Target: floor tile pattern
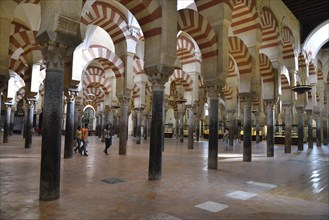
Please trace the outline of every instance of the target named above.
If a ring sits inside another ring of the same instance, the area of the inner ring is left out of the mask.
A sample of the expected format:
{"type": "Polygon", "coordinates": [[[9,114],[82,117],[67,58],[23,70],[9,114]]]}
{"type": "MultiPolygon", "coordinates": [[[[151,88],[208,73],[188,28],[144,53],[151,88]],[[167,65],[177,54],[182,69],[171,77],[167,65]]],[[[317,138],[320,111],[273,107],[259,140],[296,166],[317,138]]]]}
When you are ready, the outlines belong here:
{"type": "MultiPolygon", "coordinates": [[[[266,157],[266,140],[259,143],[252,142],[252,162],[242,162],[243,148],[243,143],[235,142],[231,151],[224,151],[224,143],[219,141],[218,170],[208,170],[208,141],[204,140],[194,143],[194,149],[187,149],[187,138],[182,144],[176,138],[165,139],[162,157],[162,179],[158,181],[148,181],[149,140],[142,140],[142,144],[136,145],[136,138],[129,136],[127,148],[127,155],[119,155],[119,141],[117,137],[112,138],[113,144],[109,150],[109,155],[103,154],[104,144],[96,137],[90,137],[90,142],[88,146],[88,158],[75,153],[72,159],[63,159],[65,137],[62,135],[62,148],[60,196],[58,200],[45,202],[39,201],[41,136],[33,137],[32,148],[24,149],[24,140],[21,135],[14,135],[9,137],[9,143],[0,143],[0,220],[23,219],[45,219],[73,220],[77,219],[118,220],[139,220],[152,216],[160,218],[167,215],[180,219],[189,220],[206,220],[227,219],[232,220],[259,219],[318,220],[329,220],[328,197],[328,187],[329,165],[325,159],[329,156],[329,146],[315,147],[309,150],[306,143],[303,151],[297,151],[297,146],[292,146],[292,154],[285,154],[283,145],[275,145],[274,157],[266,157]],[[210,212],[194,206],[209,201],[227,205],[228,207],[218,212],[210,212]],[[247,200],[233,199],[225,195],[237,191],[258,194],[247,200]],[[113,177],[126,181],[112,185],[106,184],[102,181],[113,177]]],[[[3,135],[0,131],[0,141],[3,135]]]]}

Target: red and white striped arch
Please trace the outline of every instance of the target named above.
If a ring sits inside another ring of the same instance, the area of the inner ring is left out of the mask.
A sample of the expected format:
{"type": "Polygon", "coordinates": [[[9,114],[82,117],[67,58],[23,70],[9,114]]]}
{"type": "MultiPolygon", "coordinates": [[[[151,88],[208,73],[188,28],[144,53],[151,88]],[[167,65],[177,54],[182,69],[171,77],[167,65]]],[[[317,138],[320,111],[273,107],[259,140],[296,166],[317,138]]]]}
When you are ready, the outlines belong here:
{"type": "Polygon", "coordinates": [[[185,36],[179,35],[179,37],[177,39],[177,56],[179,59],[182,65],[192,63],[197,62],[201,63],[201,60],[197,59],[194,54],[195,48],[193,42],[185,36]]]}
{"type": "Polygon", "coordinates": [[[233,92],[232,88],[228,85],[226,84],[222,89],[223,93],[225,97],[225,100],[228,101],[233,100],[233,92]]]}
{"type": "Polygon", "coordinates": [[[116,77],[119,78],[124,76],[124,64],[120,58],[114,53],[108,49],[104,47],[90,47],[89,49],[82,52],[82,69],[85,69],[87,65],[88,64],[93,60],[98,58],[102,58],[106,59],[112,63],[111,67],[116,77]]]}
{"type": "Polygon", "coordinates": [[[307,56],[307,55],[304,51],[300,51],[302,52],[299,52],[298,57],[298,68],[306,68],[306,65],[308,61],[307,56]]]}
{"type": "Polygon", "coordinates": [[[15,34],[19,32],[23,32],[31,30],[30,29],[30,27],[29,27],[24,24],[21,24],[23,23],[19,20],[16,19],[18,18],[14,18],[12,22],[11,23],[12,27],[12,31],[11,33],[15,34]]]}
{"type": "Polygon", "coordinates": [[[103,68],[96,66],[88,66],[85,72],[89,75],[97,75],[103,77],[104,77],[105,72],[103,68]]]}
{"type": "Polygon", "coordinates": [[[287,78],[284,74],[281,74],[280,79],[281,77],[281,88],[282,92],[285,91],[286,91],[290,92],[291,90],[288,79],[287,78]]]}
{"type": "Polygon", "coordinates": [[[179,69],[175,69],[174,73],[169,78],[171,82],[178,82],[182,84],[184,88],[185,91],[192,91],[192,87],[193,81],[191,77],[185,72],[184,71],[179,69]]]}
{"type": "Polygon", "coordinates": [[[313,76],[317,74],[316,71],[316,69],[313,62],[310,62],[309,65],[309,76],[313,76]]]}
{"type": "Polygon", "coordinates": [[[267,55],[260,53],[259,56],[259,67],[260,75],[263,81],[263,83],[274,83],[274,77],[273,68],[272,64],[267,55]]]}
{"type": "Polygon", "coordinates": [[[294,38],[291,30],[286,26],[284,26],[283,29],[282,39],[283,43],[283,50],[282,55],[283,53],[283,60],[288,59],[293,59],[295,57],[294,50],[294,38]]]}
{"type": "Polygon", "coordinates": [[[88,87],[83,90],[83,96],[85,100],[92,100],[96,102],[100,102],[104,101],[105,94],[104,94],[103,90],[102,90],[98,88],[88,87]]]}
{"type": "Polygon", "coordinates": [[[15,72],[20,75],[21,75],[27,70],[28,66],[26,63],[26,59],[25,61],[24,56],[20,56],[18,60],[11,58],[10,61],[9,66],[9,70],[11,70],[15,72]]]}
{"type": "Polygon", "coordinates": [[[207,9],[219,4],[225,3],[226,4],[232,9],[233,9],[234,5],[234,0],[208,0],[206,1],[195,1],[195,3],[199,12],[200,12],[207,9]]]}
{"type": "Polygon", "coordinates": [[[231,54],[229,54],[229,62],[228,73],[227,78],[234,77],[238,76],[237,75],[236,71],[235,70],[235,63],[233,58],[231,54]]]}
{"type": "Polygon", "coordinates": [[[235,36],[231,36],[230,38],[229,36],[229,47],[230,47],[229,51],[232,56],[234,59],[238,67],[239,73],[240,75],[247,74],[251,74],[252,69],[251,64],[252,58],[250,54],[248,49],[241,39],[235,36]]]}
{"type": "Polygon", "coordinates": [[[85,78],[83,80],[83,84],[84,88],[92,87],[95,88],[99,87],[102,88],[102,89],[106,95],[110,93],[111,91],[111,89],[110,82],[103,77],[96,75],[90,75],[86,74],[85,78]]]}
{"type": "Polygon", "coordinates": [[[129,38],[131,38],[131,35],[128,29],[128,25],[126,19],[122,13],[112,5],[108,3],[100,1],[95,1],[92,6],[89,12],[83,15],[80,22],[86,25],[92,24],[100,27],[104,29],[110,35],[112,39],[114,44],[116,44],[129,38]]]}
{"type": "Polygon", "coordinates": [[[145,38],[151,37],[153,36],[160,35],[162,30],[162,19],[161,21],[162,15],[162,10],[158,2],[157,1],[145,0],[133,0],[135,1],[127,0],[118,0],[118,2],[125,6],[135,17],[142,29],[145,38]]]}
{"type": "Polygon", "coordinates": [[[140,59],[134,59],[133,70],[136,75],[142,74],[146,73],[144,71],[144,60],[140,59]]]}
{"type": "Polygon", "coordinates": [[[28,3],[35,4],[39,4],[40,2],[40,0],[12,0],[18,4],[28,3]]]}
{"type": "Polygon", "coordinates": [[[271,9],[267,8],[263,8],[263,13],[261,18],[262,38],[262,44],[260,48],[262,49],[274,47],[279,46],[280,42],[279,34],[278,23],[276,18],[274,14],[271,9]]]}
{"type": "Polygon", "coordinates": [[[321,60],[318,60],[317,69],[317,79],[318,81],[323,80],[324,80],[324,77],[322,69],[323,66],[321,60]]]}
{"type": "Polygon", "coordinates": [[[25,94],[25,88],[23,87],[19,89],[16,93],[15,102],[17,103],[22,99],[24,98],[25,94]]]}
{"type": "Polygon", "coordinates": [[[232,25],[231,23],[231,25],[233,32],[235,35],[258,29],[260,28],[259,24],[256,22],[258,17],[258,15],[256,9],[256,4],[255,0],[233,0],[232,25]]]}
{"type": "Polygon", "coordinates": [[[22,48],[22,49],[26,55],[27,52],[29,52],[38,44],[35,37],[37,31],[22,31],[24,32],[19,32],[15,34],[10,36],[9,43],[10,43],[9,48],[9,55],[11,56],[17,49],[22,48]]]}
{"type": "Polygon", "coordinates": [[[188,9],[179,10],[178,25],[178,31],[181,30],[189,34],[197,43],[201,51],[203,59],[207,58],[217,56],[218,52],[217,47],[217,38],[215,33],[213,29],[206,19],[197,12],[193,10],[188,9]]]}
{"type": "Polygon", "coordinates": [[[132,90],[132,98],[136,98],[140,97],[140,89],[135,83],[132,90]]]}

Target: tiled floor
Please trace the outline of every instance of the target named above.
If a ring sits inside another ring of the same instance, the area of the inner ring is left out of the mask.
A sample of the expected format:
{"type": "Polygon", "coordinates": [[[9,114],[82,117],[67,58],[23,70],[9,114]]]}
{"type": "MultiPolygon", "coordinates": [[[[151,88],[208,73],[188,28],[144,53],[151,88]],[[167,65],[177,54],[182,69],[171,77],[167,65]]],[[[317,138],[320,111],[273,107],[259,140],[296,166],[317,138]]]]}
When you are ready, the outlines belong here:
{"type": "MultiPolygon", "coordinates": [[[[275,146],[275,158],[266,158],[266,141],[256,145],[253,141],[253,162],[242,162],[242,143],[236,143],[232,151],[224,151],[223,142],[219,141],[219,170],[207,170],[207,141],[195,142],[193,150],[187,150],[187,138],[183,144],[175,139],[165,139],[165,149],[163,156],[162,179],[158,181],[148,181],[149,140],[143,141],[141,145],[136,145],[134,137],[129,137],[126,157],[118,155],[118,139],[114,138],[108,156],[102,152],[104,145],[95,137],[90,138],[88,158],[75,153],[73,159],[62,159],[61,172],[61,198],[55,201],[39,202],[40,155],[41,149],[41,137],[33,137],[33,145],[31,149],[24,149],[24,141],[21,136],[15,135],[10,137],[10,144],[0,144],[0,194],[0,219],[126,219],[189,219],[193,220],[216,219],[299,219],[329,219],[328,199],[329,151],[328,146],[307,150],[307,144],[303,152],[297,152],[297,148],[293,145],[292,154],[284,154],[283,146],[275,146]],[[196,207],[203,204],[222,210],[215,212],[196,207]]],[[[64,146],[64,136],[62,142],[64,146]]]]}

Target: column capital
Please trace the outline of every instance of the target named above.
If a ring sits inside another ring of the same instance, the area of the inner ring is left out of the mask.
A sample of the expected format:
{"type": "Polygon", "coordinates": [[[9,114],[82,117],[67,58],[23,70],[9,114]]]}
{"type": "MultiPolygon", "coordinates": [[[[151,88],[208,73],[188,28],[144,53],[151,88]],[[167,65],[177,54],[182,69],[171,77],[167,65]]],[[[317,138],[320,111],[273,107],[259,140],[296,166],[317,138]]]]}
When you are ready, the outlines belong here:
{"type": "Polygon", "coordinates": [[[72,49],[69,47],[59,43],[52,41],[48,41],[48,42],[41,45],[42,56],[43,55],[46,62],[47,69],[64,69],[64,62],[67,58],[72,57],[72,49]]]}
{"type": "Polygon", "coordinates": [[[163,64],[160,64],[156,65],[145,67],[144,68],[145,71],[148,76],[149,80],[152,84],[152,89],[153,91],[160,90],[160,91],[164,89],[164,84],[168,81],[170,76],[174,71],[174,67],[168,66],[163,64]]]}
{"type": "Polygon", "coordinates": [[[31,109],[34,108],[36,104],[36,100],[34,99],[27,98],[26,100],[25,98],[26,102],[27,108],[31,109]]]}
{"type": "Polygon", "coordinates": [[[76,97],[78,93],[77,91],[73,91],[69,90],[65,92],[66,101],[67,103],[71,103],[75,101],[75,97],[76,97]]]}
{"type": "Polygon", "coordinates": [[[206,86],[206,88],[205,88],[209,98],[212,99],[217,99],[219,98],[219,94],[220,88],[218,85],[209,85],[211,86],[206,86]]]}

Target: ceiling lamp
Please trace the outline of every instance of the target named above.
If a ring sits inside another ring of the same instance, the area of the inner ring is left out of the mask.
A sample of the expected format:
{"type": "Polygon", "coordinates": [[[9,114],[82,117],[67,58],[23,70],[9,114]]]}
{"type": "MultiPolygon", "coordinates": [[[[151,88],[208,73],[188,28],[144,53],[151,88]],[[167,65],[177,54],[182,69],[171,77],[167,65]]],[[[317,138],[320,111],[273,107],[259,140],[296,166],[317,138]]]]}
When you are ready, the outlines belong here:
{"type": "MultiPolygon", "coordinates": [[[[296,86],[292,86],[292,91],[297,92],[295,93],[301,94],[309,91],[313,88],[312,87],[307,79],[307,77],[305,73],[304,68],[301,68],[299,72],[296,70],[294,74],[294,78],[296,79],[296,86]]],[[[299,68],[301,65],[302,64],[299,64],[299,68]]]]}

